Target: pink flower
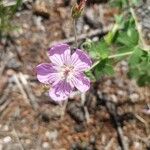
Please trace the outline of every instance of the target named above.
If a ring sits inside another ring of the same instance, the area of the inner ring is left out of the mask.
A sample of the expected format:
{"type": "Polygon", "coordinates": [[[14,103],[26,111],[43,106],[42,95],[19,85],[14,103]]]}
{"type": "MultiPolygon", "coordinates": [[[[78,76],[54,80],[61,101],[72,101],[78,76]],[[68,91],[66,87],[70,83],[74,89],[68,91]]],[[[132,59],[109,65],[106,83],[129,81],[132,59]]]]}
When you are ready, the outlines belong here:
{"type": "Polygon", "coordinates": [[[142,109],[142,112],[147,115],[150,115],[150,108],[146,109],[142,109]]]}
{"type": "Polygon", "coordinates": [[[89,69],[92,64],[92,62],[88,55],[80,49],[76,49],[76,50],[71,56],[71,51],[69,45],[65,44],[58,44],[50,49],[48,53],[51,63],[43,63],[37,66],[36,69],[37,73],[37,77],[39,81],[45,84],[50,84],[51,86],[49,93],[49,95],[53,100],[58,101],[66,100],[74,89],[75,88],[82,92],[86,92],[90,87],[90,80],[84,75],[84,71],[88,69],[89,69]]]}

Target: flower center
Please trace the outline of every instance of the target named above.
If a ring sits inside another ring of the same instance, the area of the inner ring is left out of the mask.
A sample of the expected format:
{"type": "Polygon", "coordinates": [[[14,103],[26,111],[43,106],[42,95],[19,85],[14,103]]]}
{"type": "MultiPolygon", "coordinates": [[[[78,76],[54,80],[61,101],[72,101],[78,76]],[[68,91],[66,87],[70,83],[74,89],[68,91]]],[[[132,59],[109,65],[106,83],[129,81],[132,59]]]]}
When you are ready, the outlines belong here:
{"type": "Polygon", "coordinates": [[[70,75],[71,77],[71,75],[73,72],[74,67],[72,66],[64,65],[62,68],[62,70],[64,78],[68,78],[70,75]]]}

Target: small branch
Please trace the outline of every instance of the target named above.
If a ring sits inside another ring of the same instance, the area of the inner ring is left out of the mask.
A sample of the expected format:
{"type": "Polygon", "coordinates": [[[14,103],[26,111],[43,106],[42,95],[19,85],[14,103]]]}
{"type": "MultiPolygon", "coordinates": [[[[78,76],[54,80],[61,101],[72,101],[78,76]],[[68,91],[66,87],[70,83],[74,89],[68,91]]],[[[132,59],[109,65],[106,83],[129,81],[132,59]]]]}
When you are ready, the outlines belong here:
{"type": "MultiPolygon", "coordinates": [[[[105,34],[110,31],[113,25],[114,24],[110,24],[110,25],[105,27],[101,29],[97,29],[89,32],[88,33],[84,33],[80,35],[78,35],[78,41],[85,40],[83,39],[90,38],[96,36],[105,34]]],[[[70,44],[74,43],[75,38],[73,37],[72,37],[62,40],[53,42],[48,46],[50,47],[56,44],[57,43],[66,43],[70,44]]]]}
{"type": "Polygon", "coordinates": [[[1,106],[4,102],[5,104],[6,99],[7,101],[7,97],[8,97],[12,87],[12,84],[10,82],[7,87],[4,91],[2,97],[0,99],[0,104],[1,106]]]}
{"type": "Polygon", "coordinates": [[[18,144],[19,142],[20,148],[21,150],[25,150],[21,141],[20,140],[20,139],[16,130],[13,123],[12,122],[13,129],[13,133],[17,139],[18,144]]]}
{"type": "Polygon", "coordinates": [[[26,104],[30,105],[27,94],[26,93],[22,85],[19,80],[17,75],[15,73],[14,78],[15,82],[18,87],[19,88],[22,95],[23,96],[26,103],[26,104]]]}
{"type": "Polygon", "coordinates": [[[2,105],[0,108],[0,114],[7,108],[10,103],[10,99],[8,97],[12,89],[12,85],[13,86],[10,82],[9,84],[6,90],[5,90],[3,95],[0,99],[0,105],[2,105]]]}
{"type": "Polygon", "coordinates": [[[107,144],[104,149],[105,150],[110,150],[112,146],[112,145],[114,142],[114,138],[111,138],[111,139],[107,144]]]}
{"type": "Polygon", "coordinates": [[[136,119],[137,119],[144,124],[145,128],[146,134],[149,135],[149,126],[147,122],[141,117],[137,114],[135,114],[136,119]]]}
{"type": "Polygon", "coordinates": [[[27,81],[25,77],[22,73],[19,73],[19,76],[21,81],[24,86],[26,92],[29,98],[30,102],[31,106],[32,104],[33,109],[35,109],[35,111],[38,107],[38,105],[36,101],[35,97],[32,92],[31,87],[29,86],[27,81]]]}
{"type": "Polygon", "coordinates": [[[122,149],[123,150],[128,150],[128,144],[127,144],[125,139],[124,136],[123,131],[121,127],[120,122],[118,120],[118,115],[116,109],[116,107],[114,103],[108,100],[105,100],[105,105],[107,109],[108,113],[109,111],[110,116],[113,120],[114,121],[118,136],[118,140],[120,145],[122,149]]]}

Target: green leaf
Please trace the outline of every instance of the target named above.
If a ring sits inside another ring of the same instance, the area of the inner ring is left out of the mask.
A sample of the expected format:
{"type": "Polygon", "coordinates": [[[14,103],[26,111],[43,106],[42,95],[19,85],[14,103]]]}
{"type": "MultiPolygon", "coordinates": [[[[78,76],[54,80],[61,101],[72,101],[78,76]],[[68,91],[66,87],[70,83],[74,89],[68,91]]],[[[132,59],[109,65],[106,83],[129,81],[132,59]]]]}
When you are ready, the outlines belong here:
{"type": "Polygon", "coordinates": [[[136,29],[133,28],[129,28],[127,32],[128,37],[131,39],[132,39],[132,43],[133,45],[137,45],[138,44],[139,36],[139,35],[136,29]]]}
{"type": "Polygon", "coordinates": [[[141,3],[143,1],[139,0],[131,0],[131,4],[133,5],[137,5],[141,3]]]}
{"type": "Polygon", "coordinates": [[[132,51],[134,51],[134,48],[133,47],[129,47],[125,45],[124,45],[120,47],[119,46],[117,50],[117,54],[124,53],[132,51]]]}
{"type": "Polygon", "coordinates": [[[146,86],[150,85],[150,75],[143,75],[141,76],[140,76],[137,82],[139,86],[146,86]]]}
{"type": "Polygon", "coordinates": [[[122,8],[122,2],[119,0],[111,0],[110,3],[111,6],[114,7],[122,8]]]}
{"type": "Polygon", "coordinates": [[[128,73],[128,77],[131,78],[138,79],[139,75],[139,69],[137,68],[132,68],[131,70],[131,67],[128,73]]]}
{"type": "Polygon", "coordinates": [[[105,59],[101,61],[95,68],[95,73],[94,71],[96,78],[97,79],[98,79],[102,76],[106,75],[110,76],[114,74],[114,70],[113,67],[108,59],[105,59]]]}
{"type": "Polygon", "coordinates": [[[87,51],[88,51],[90,56],[95,59],[101,59],[99,58],[103,59],[108,57],[109,52],[109,48],[107,44],[104,40],[101,40],[101,41],[93,43],[92,42],[90,46],[88,46],[87,51]]]}
{"type": "Polygon", "coordinates": [[[108,46],[107,43],[103,40],[99,42],[95,48],[97,52],[101,59],[104,59],[108,57],[109,51],[110,51],[108,46]]]}
{"type": "Polygon", "coordinates": [[[139,86],[143,86],[150,85],[150,57],[149,53],[141,49],[136,47],[134,50],[134,52],[130,58],[129,61],[129,70],[128,74],[129,78],[133,78],[136,79],[139,86]]]}
{"type": "Polygon", "coordinates": [[[105,35],[104,39],[107,44],[109,45],[113,43],[117,37],[118,29],[119,29],[119,25],[117,24],[115,24],[110,32],[106,35],[105,35]]]}
{"type": "Polygon", "coordinates": [[[85,72],[86,76],[90,78],[90,81],[91,79],[94,83],[96,80],[96,79],[91,70],[87,72],[85,72]]]}
{"type": "Polygon", "coordinates": [[[131,66],[136,65],[141,61],[141,57],[143,54],[143,50],[139,49],[141,48],[135,47],[134,50],[133,54],[131,55],[129,61],[128,60],[129,65],[133,65],[131,66]]]}

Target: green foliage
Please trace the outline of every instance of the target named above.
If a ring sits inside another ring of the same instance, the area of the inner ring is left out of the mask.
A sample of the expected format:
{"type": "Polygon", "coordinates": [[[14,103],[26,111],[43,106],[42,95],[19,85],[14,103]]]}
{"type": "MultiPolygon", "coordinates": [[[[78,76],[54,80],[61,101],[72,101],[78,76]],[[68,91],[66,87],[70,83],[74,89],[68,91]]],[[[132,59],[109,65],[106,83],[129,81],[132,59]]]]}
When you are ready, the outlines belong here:
{"type": "Polygon", "coordinates": [[[138,84],[141,86],[145,86],[150,84],[150,54],[147,52],[139,48],[135,48],[134,51],[129,60],[129,70],[128,75],[131,79],[132,78],[136,79],[138,84]]]}
{"type": "Polygon", "coordinates": [[[135,21],[129,8],[140,3],[140,0],[111,0],[111,4],[116,7],[120,9],[122,13],[115,16],[116,23],[115,24],[111,31],[106,35],[100,41],[95,43],[87,41],[86,40],[85,44],[87,47],[84,48],[87,49],[89,53],[92,57],[95,62],[88,73],[89,77],[94,80],[95,78],[98,79],[102,76],[107,75],[113,75],[114,73],[113,64],[112,66],[112,61],[118,62],[125,58],[128,62],[129,67],[128,76],[129,78],[134,79],[135,79],[140,86],[149,86],[150,84],[150,50],[145,50],[141,48],[140,49],[139,34],[136,28],[135,21]]]}
{"type": "Polygon", "coordinates": [[[94,73],[97,80],[101,77],[105,75],[111,76],[114,75],[114,70],[112,65],[109,59],[106,58],[106,59],[101,60],[99,64],[95,67],[94,73]]]}
{"type": "Polygon", "coordinates": [[[1,0],[0,3],[0,35],[3,36],[1,35],[5,33],[7,34],[10,30],[11,32],[12,27],[13,27],[11,23],[11,20],[16,11],[17,11],[18,7],[20,7],[20,6],[22,2],[22,0],[16,0],[16,3],[14,5],[10,5],[8,0],[8,3],[5,2],[7,1],[1,0]]]}
{"type": "Polygon", "coordinates": [[[137,30],[136,30],[132,28],[131,28],[126,32],[123,31],[119,32],[118,38],[117,36],[117,41],[116,42],[120,43],[120,44],[132,47],[136,46],[138,43],[138,38],[139,40],[138,35],[138,34],[137,30]]]}
{"type": "MultiPolygon", "coordinates": [[[[116,7],[120,9],[122,9],[126,8],[130,6],[129,4],[129,0],[110,0],[110,4],[112,7],[116,7]]],[[[134,5],[132,6],[137,5],[143,1],[141,0],[130,0],[130,4],[134,5]]]]}
{"type": "Polygon", "coordinates": [[[109,48],[108,44],[103,40],[102,40],[98,42],[94,42],[94,43],[88,40],[83,44],[85,49],[89,52],[90,56],[94,59],[104,59],[108,57],[110,49],[109,48]]]}
{"type": "Polygon", "coordinates": [[[96,80],[96,79],[92,71],[93,70],[88,70],[90,71],[85,72],[86,76],[90,78],[91,81],[95,82],[96,80]]]}

